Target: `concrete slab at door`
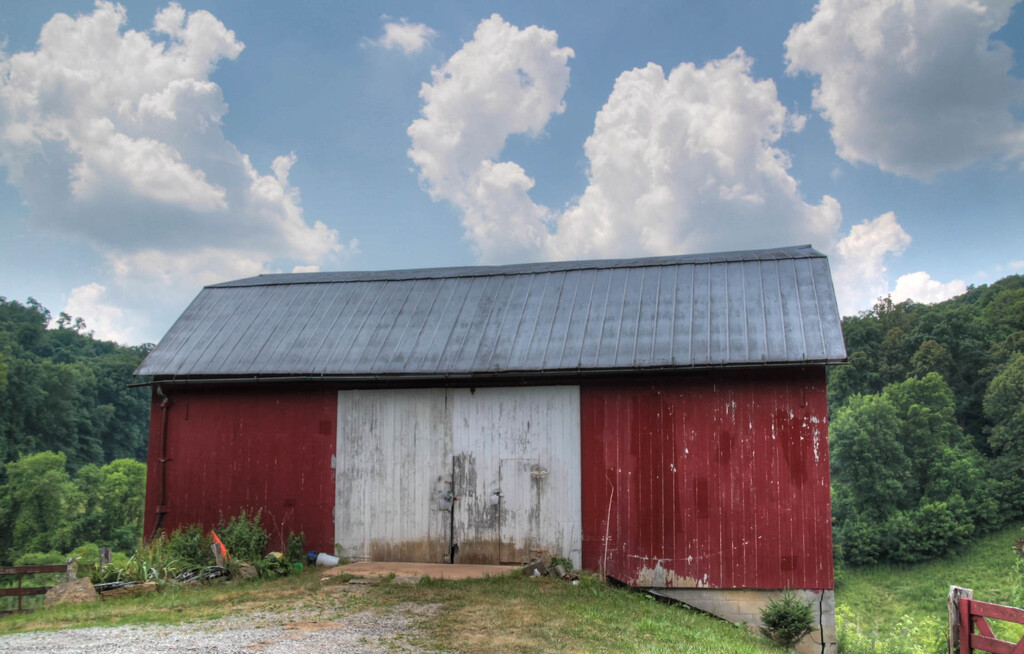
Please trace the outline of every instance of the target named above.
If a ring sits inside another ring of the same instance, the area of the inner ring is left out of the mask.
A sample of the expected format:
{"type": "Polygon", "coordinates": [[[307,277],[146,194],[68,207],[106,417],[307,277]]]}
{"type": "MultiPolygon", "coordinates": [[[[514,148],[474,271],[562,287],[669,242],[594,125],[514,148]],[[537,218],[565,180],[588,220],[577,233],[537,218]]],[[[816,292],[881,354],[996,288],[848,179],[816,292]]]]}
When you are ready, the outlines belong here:
{"type": "Polygon", "coordinates": [[[452,447],[456,464],[455,494],[460,498],[455,504],[453,540],[460,547],[455,561],[461,563],[499,563],[505,551],[520,559],[532,548],[546,548],[549,556],[569,557],[576,566],[580,565],[581,539],[580,438],[579,386],[548,386],[505,388],[454,389],[449,392],[452,424],[452,447]],[[527,484],[543,485],[542,500],[535,504],[536,514],[530,518],[530,491],[525,491],[519,474],[510,498],[501,486],[502,460],[527,460],[531,477],[527,484]],[[517,502],[505,505],[507,510],[525,519],[501,518],[502,502],[517,502]],[[526,498],[525,507],[518,504],[519,498],[526,498]]]}
{"type": "Polygon", "coordinates": [[[444,389],[344,390],[338,393],[337,468],[335,519],[335,542],[340,545],[340,554],[356,561],[383,561],[444,562],[449,552],[451,513],[438,498],[450,489],[452,463],[450,419],[444,389]]]}

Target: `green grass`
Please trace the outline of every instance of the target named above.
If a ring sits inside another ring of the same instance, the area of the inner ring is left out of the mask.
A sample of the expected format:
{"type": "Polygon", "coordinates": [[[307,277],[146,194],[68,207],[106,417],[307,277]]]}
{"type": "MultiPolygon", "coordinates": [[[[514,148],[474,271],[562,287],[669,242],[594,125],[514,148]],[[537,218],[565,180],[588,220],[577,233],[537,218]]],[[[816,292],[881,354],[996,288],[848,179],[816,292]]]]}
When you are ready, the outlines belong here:
{"type": "Polygon", "coordinates": [[[475,580],[453,581],[425,579],[413,586],[383,582],[354,589],[343,575],[323,581],[319,570],[274,581],[212,584],[204,587],[167,588],[161,592],[136,598],[54,607],[30,614],[0,618],[0,633],[80,627],[134,624],[174,624],[204,620],[245,611],[298,611],[307,620],[342,621],[345,615],[367,610],[384,611],[411,604],[436,606],[419,619],[417,631],[400,639],[428,649],[458,652],[510,651],[525,652],[710,652],[760,653],[783,652],[766,640],[733,625],[679,605],[666,604],[639,593],[607,586],[588,575],[577,585],[549,578],[531,578],[515,575],[475,580]]]}
{"type": "MultiPolygon", "coordinates": [[[[888,634],[897,621],[905,617],[928,633],[919,634],[919,639],[930,639],[935,635],[942,636],[947,624],[947,598],[950,584],[972,589],[976,600],[998,604],[1010,604],[1014,585],[1014,554],[1011,548],[1014,542],[1024,537],[1023,524],[1017,525],[982,537],[957,555],[915,565],[882,565],[847,569],[836,592],[837,611],[846,614],[848,624],[867,634],[873,633],[888,634]]],[[[993,627],[998,636],[1019,638],[1024,633],[1024,627],[1018,627],[992,620],[993,627]]]]}
{"type": "Polygon", "coordinates": [[[645,595],[625,589],[607,587],[594,577],[584,577],[578,586],[550,578],[528,578],[511,576],[456,582],[433,580],[414,586],[389,585],[377,588],[377,596],[392,602],[417,602],[439,603],[444,606],[424,627],[423,647],[450,651],[506,651],[529,652],[556,651],[583,652],[782,652],[766,640],[731,624],[681,606],[663,603],[645,595]]]}

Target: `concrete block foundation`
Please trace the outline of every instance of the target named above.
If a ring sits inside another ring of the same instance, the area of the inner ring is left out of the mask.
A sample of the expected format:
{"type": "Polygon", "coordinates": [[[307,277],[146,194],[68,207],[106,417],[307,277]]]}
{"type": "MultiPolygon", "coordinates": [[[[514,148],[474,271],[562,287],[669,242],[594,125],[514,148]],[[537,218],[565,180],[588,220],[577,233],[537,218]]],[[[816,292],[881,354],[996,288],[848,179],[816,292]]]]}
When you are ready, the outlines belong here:
{"type": "MultiPolygon", "coordinates": [[[[779,600],[785,591],[779,590],[724,589],[691,588],[651,588],[646,590],[654,595],[677,601],[735,623],[745,623],[752,632],[759,633],[763,624],[760,619],[760,612],[772,599],[779,600]]],[[[796,651],[800,654],[837,654],[834,590],[792,590],[801,601],[811,601],[819,627],[797,644],[796,651]]]]}

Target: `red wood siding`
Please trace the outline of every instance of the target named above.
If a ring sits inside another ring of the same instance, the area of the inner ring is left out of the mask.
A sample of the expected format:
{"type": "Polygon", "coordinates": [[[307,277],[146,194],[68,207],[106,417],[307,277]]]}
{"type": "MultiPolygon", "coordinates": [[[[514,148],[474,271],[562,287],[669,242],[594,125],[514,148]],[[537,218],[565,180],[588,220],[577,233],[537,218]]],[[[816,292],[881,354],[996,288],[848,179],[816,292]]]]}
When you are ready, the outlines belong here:
{"type": "Polygon", "coordinates": [[[830,495],[825,374],[823,367],[722,371],[654,383],[629,381],[584,385],[581,390],[583,521],[583,566],[632,585],[658,587],[777,588],[826,589],[833,587],[830,495]]]}
{"type": "MultiPolygon", "coordinates": [[[[306,533],[306,548],[333,553],[334,531],[335,476],[331,464],[336,438],[337,392],[330,390],[311,388],[289,390],[254,388],[225,389],[199,386],[190,388],[172,387],[165,390],[170,399],[167,440],[166,513],[162,526],[168,532],[181,525],[199,522],[209,528],[242,510],[263,510],[264,525],[271,534],[270,549],[281,549],[289,531],[306,533]]],[[[159,499],[162,411],[159,397],[152,401],[146,505],[146,536],[153,532],[159,499]]]]}

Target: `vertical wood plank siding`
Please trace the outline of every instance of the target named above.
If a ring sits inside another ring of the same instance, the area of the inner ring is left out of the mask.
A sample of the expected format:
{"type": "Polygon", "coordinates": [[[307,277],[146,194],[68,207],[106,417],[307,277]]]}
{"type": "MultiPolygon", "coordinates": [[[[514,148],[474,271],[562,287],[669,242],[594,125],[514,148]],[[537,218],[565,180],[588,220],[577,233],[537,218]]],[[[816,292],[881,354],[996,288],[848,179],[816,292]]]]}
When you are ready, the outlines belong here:
{"type": "Polygon", "coordinates": [[[461,549],[455,560],[459,563],[505,563],[528,562],[538,548],[548,555],[569,558],[579,567],[581,550],[580,419],[579,389],[575,386],[539,386],[515,388],[450,389],[453,451],[457,458],[455,492],[454,538],[461,549]],[[498,493],[498,504],[492,504],[492,495],[498,493]]]}
{"type": "MultiPolygon", "coordinates": [[[[279,550],[290,531],[306,533],[306,548],[333,553],[334,533],[333,517],[335,481],[332,460],[335,450],[336,391],[319,388],[280,389],[248,387],[207,391],[182,388],[165,389],[169,397],[166,493],[168,509],[161,527],[168,532],[179,526],[200,522],[207,528],[215,527],[222,516],[226,519],[244,509],[250,512],[263,508],[263,524],[271,534],[270,548],[279,550]]],[[[151,412],[145,524],[147,538],[153,531],[160,494],[161,418],[160,399],[154,395],[151,412]]]]}
{"type": "Polygon", "coordinates": [[[339,421],[336,446],[341,455],[338,460],[335,513],[335,541],[340,547],[340,554],[353,560],[444,562],[449,553],[450,513],[438,506],[438,492],[451,489],[451,431],[445,388],[340,391],[337,402],[339,421]]]}
{"type": "Polygon", "coordinates": [[[798,367],[743,371],[721,371],[653,383],[629,381],[585,384],[581,390],[581,414],[583,513],[583,566],[632,585],[647,587],[774,588],[833,588],[832,550],[825,372],[823,367],[798,367]]]}
{"type": "Polygon", "coordinates": [[[577,386],[535,387],[384,389],[341,391],[338,395],[338,461],[335,540],[344,556],[357,560],[449,562],[452,543],[456,545],[456,563],[526,562],[541,547],[552,556],[569,557],[578,567],[581,549],[579,391],[577,386]],[[452,491],[454,512],[439,504],[439,492],[452,491]]]}

